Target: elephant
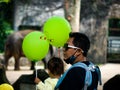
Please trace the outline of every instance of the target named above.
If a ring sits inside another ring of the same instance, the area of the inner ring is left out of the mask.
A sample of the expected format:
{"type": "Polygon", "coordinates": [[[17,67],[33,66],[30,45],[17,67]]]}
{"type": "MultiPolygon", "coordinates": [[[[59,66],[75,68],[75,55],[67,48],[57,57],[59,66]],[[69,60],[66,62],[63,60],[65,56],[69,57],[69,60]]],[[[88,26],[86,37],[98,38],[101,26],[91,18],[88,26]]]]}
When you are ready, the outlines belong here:
{"type": "MultiPolygon", "coordinates": [[[[22,50],[22,43],[25,36],[29,33],[34,31],[36,30],[19,30],[21,31],[17,31],[13,33],[8,36],[5,43],[4,56],[5,62],[4,62],[7,70],[8,64],[9,59],[13,56],[15,60],[14,69],[15,70],[20,70],[20,64],[19,66],[20,59],[21,57],[25,57],[25,56],[22,50]]],[[[31,61],[31,65],[30,69],[33,70],[34,68],[35,62],[31,61]]],[[[47,63],[45,59],[46,58],[42,59],[42,61],[44,64],[44,68],[47,68],[46,62],[47,63]]],[[[52,46],[50,46],[50,51],[51,57],[53,53],[52,46]]]]}

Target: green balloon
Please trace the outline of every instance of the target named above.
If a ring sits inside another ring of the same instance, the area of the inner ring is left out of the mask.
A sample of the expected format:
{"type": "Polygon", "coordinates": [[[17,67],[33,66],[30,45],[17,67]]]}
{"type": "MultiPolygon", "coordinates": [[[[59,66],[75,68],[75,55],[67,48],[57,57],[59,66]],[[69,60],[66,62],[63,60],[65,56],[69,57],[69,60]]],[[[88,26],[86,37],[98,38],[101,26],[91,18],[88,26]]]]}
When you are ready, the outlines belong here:
{"type": "Polygon", "coordinates": [[[45,23],[43,27],[43,33],[46,35],[47,39],[51,45],[52,44],[54,46],[58,47],[62,47],[66,41],[67,41],[69,37],[69,33],[71,32],[71,27],[69,23],[65,18],[58,16],[54,16],[50,18],[45,22],[45,23]]]}
{"type": "Polygon", "coordinates": [[[22,48],[25,55],[29,60],[37,62],[35,61],[37,61],[41,60],[45,57],[48,52],[49,48],[49,43],[46,39],[46,37],[43,33],[38,31],[33,31],[35,32],[32,32],[25,36],[25,37],[22,44],[22,48]]]}

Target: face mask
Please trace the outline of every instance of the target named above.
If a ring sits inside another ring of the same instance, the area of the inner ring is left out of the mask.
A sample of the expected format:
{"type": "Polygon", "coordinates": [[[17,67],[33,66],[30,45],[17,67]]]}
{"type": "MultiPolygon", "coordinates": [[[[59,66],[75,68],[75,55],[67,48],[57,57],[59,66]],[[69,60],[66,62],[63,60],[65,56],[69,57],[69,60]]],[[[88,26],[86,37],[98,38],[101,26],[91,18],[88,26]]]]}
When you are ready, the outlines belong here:
{"type": "Polygon", "coordinates": [[[73,55],[67,59],[63,60],[68,64],[73,64],[74,60],[75,62],[76,57],[73,55]]]}
{"type": "Polygon", "coordinates": [[[73,55],[66,59],[63,60],[68,64],[73,64],[73,63],[77,57],[74,56],[77,51],[77,49],[73,55]]]}

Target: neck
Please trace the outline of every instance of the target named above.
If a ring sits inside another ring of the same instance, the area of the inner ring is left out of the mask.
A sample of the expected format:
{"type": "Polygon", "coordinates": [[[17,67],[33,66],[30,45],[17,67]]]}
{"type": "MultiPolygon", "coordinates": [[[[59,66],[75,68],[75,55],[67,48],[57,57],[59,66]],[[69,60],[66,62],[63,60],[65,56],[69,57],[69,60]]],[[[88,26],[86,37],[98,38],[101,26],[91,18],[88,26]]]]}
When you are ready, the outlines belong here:
{"type": "Polygon", "coordinates": [[[61,75],[57,75],[49,74],[51,78],[59,78],[60,76],[61,75]]]}
{"type": "Polygon", "coordinates": [[[74,63],[86,61],[86,57],[77,57],[74,63]]]}

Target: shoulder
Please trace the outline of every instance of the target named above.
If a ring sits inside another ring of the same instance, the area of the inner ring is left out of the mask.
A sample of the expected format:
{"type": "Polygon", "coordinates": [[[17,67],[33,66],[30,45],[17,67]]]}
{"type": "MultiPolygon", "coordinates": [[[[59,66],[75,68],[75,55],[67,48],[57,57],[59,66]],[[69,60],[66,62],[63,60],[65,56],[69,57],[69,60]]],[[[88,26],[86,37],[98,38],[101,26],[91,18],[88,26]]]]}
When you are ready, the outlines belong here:
{"type": "Polygon", "coordinates": [[[45,82],[46,83],[52,83],[56,84],[58,80],[57,78],[50,78],[50,77],[46,79],[45,82]]]}
{"type": "Polygon", "coordinates": [[[68,71],[67,76],[69,78],[73,78],[84,77],[86,73],[86,70],[84,68],[80,67],[74,67],[72,68],[68,71]]]}
{"type": "Polygon", "coordinates": [[[75,74],[76,73],[81,74],[85,74],[86,73],[86,69],[85,68],[89,66],[91,63],[92,62],[86,61],[82,62],[79,62],[75,64],[72,66],[71,65],[71,69],[69,69],[68,73],[70,73],[73,74],[71,73],[75,74]]]}
{"type": "Polygon", "coordinates": [[[52,78],[50,77],[45,80],[46,81],[51,81],[49,82],[54,81],[58,81],[58,78],[52,78]]]}

